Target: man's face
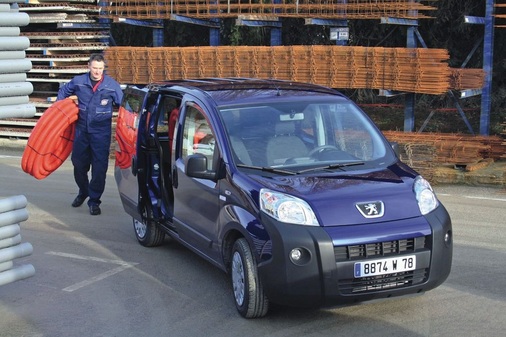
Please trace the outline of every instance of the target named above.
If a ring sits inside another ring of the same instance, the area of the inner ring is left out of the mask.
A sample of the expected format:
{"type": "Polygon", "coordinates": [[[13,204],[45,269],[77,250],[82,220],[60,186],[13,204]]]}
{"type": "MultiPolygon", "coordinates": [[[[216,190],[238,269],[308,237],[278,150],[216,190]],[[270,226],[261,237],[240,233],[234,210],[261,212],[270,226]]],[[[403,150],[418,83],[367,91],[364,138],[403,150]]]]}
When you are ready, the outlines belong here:
{"type": "Polygon", "coordinates": [[[97,61],[93,61],[89,63],[88,67],[90,71],[90,75],[91,79],[95,81],[99,81],[102,77],[104,69],[104,62],[97,61]]]}

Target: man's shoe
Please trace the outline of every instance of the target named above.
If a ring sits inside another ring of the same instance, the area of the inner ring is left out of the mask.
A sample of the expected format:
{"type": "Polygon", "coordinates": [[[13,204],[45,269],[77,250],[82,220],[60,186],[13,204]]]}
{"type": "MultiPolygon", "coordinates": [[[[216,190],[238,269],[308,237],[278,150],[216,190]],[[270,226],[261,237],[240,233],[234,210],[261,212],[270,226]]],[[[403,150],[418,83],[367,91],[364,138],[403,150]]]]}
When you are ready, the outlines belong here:
{"type": "Polygon", "coordinates": [[[93,215],[97,215],[101,214],[101,210],[99,206],[97,205],[90,205],[89,208],[90,214],[93,215]]]}
{"type": "Polygon", "coordinates": [[[77,207],[81,206],[84,202],[86,200],[87,196],[78,195],[74,200],[72,203],[72,207],[77,207]]]}

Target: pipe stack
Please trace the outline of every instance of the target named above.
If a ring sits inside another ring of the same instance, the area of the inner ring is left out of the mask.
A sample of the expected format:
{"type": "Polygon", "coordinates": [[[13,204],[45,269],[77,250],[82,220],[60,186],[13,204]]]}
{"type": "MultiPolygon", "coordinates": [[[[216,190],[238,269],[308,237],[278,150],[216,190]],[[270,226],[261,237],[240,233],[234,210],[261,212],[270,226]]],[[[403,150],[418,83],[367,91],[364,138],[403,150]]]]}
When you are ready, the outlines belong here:
{"type": "Polygon", "coordinates": [[[32,66],[31,61],[26,59],[25,50],[29,47],[30,43],[29,39],[20,35],[20,27],[25,26],[29,24],[29,16],[25,13],[20,13],[17,3],[11,3],[13,0],[0,0],[0,119],[11,118],[32,118],[35,114],[35,107],[29,103],[29,96],[33,91],[33,87],[31,83],[26,81],[27,77],[26,73],[30,70],[32,66]]]}
{"type": "Polygon", "coordinates": [[[25,196],[19,195],[0,200],[0,286],[7,284],[33,276],[35,272],[34,266],[26,264],[15,266],[13,261],[14,259],[24,257],[32,254],[33,248],[30,243],[21,243],[21,239],[19,222],[24,221],[28,219],[28,214],[26,209],[27,201],[25,196]]]}

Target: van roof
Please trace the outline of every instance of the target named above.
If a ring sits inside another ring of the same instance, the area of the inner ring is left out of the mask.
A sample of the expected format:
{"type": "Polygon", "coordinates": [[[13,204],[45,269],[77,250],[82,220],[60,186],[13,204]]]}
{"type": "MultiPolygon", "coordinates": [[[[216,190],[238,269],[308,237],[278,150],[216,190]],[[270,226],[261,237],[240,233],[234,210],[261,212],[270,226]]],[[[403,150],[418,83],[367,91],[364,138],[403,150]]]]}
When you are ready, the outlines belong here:
{"type": "Polygon", "coordinates": [[[185,88],[193,88],[208,92],[216,91],[231,90],[291,90],[316,92],[335,95],[341,95],[339,92],[333,89],[313,84],[289,81],[285,80],[246,78],[239,78],[230,77],[226,78],[203,78],[193,79],[171,80],[152,83],[148,86],[150,90],[160,90],[177,87],[178,86],[185,88]]]}

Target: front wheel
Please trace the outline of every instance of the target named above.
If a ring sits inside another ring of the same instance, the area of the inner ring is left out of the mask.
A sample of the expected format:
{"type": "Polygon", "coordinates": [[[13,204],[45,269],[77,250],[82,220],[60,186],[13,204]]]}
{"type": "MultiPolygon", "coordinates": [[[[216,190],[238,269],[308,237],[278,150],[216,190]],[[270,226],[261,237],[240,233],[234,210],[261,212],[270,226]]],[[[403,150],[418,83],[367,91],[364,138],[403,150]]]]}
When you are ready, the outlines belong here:
{"type": "Polygon", "coordinates": [[[153,247],[162,244],[165,238],[165,234],[156,224],[152,219],[150,211],[145,207],[144,207],[141,215],[142,221],[133,218],[133,223],[135,234],[137,239],[140,244],[146,247],[153,247]]]}
{"type": "Polygon", "coordinates": [[[264,293],[262,285],[257,272],[257,266],[246,239],[240,238],[233,245],[231,256],[231,278],[233,289],[236,308],[243,317],[248,318],[256,318],[266,316],[269,305],[268,299],[264,293]]]}

